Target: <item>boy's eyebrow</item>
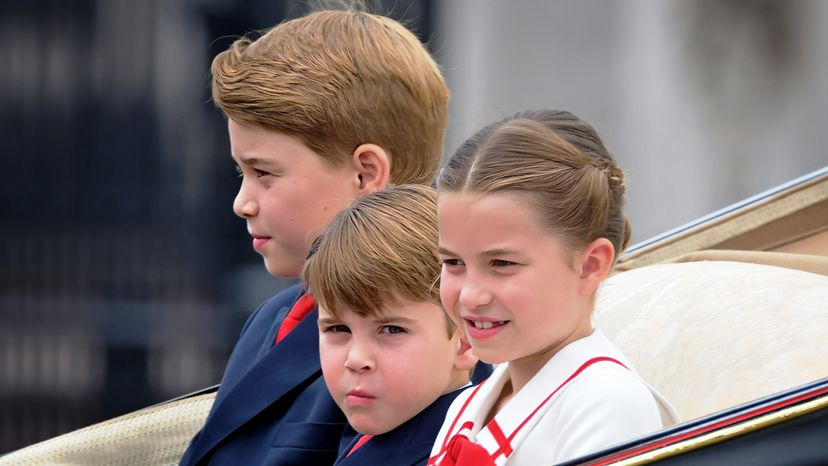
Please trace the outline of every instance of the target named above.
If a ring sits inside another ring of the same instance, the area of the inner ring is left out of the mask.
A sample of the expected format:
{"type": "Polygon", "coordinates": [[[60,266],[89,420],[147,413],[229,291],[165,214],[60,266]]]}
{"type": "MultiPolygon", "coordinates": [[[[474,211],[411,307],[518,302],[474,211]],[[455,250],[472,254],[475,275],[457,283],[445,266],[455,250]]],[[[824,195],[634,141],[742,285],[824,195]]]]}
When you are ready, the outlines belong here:
{"type": "Polygon", "coordinates": [[[378,317],[374,319],[376,323],[384,324],[393,323],[398,323],[413,324],[417,320],[409,318],[397,316],[381,316],[383,317],[378,317]]]}
{"type": "Polygon", "coordinates": [[[439,246],[438,249],[439,254],[452,256],[457,255],[448,249],[442,246],[439,246]]]}
{"type": "Polygon", "coordinates": [[[238,162],[247,165],[259,165],[280,166],[279,162],[270,159],[253,156],[247,156],[244,155],[240,156],[234,157],[238,162]]]}
{"type": "Polygon", "coordinates": [[[318,325],[327,325],[336,324],[340,323],[340,320],[332,317],[322,317],[318,318],[318,325]]]}

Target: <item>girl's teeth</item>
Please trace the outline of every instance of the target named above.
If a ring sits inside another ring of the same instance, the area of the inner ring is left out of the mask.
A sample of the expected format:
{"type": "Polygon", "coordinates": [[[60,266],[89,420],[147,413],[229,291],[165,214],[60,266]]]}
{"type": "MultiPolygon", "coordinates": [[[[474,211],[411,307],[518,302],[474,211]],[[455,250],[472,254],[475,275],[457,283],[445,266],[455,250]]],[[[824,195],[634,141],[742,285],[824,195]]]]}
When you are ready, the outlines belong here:
{"type": "Polygon", "coordinates": [[[473,321],[475,327],[479,329],[488,329],[493,327],[495,323],[491,322],[487,321],[488,322],[473,321]]]}

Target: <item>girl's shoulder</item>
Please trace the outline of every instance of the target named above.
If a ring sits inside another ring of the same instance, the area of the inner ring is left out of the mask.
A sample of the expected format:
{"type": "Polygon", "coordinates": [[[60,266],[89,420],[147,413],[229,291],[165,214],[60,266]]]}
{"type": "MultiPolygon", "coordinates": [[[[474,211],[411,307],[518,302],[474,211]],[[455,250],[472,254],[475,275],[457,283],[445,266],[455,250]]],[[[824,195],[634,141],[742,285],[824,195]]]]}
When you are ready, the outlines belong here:
{"type": "Polygon", "coordinates": [[[576,404],[598,409],[605,408],[611,408],[615,405],[623,405],[629,408],[652,408],[657,410],[656,400],[650,389],[633,370],[621,365],[610,362],[605,362],[592,365],[577,376],[564,387],[560,396],[560,402],[564,404],[576,404]]]}
{"type": "MultiPolygon", "coordinates": [[[[653,425],[655,429],[661,426],[659,404],[650,386],[641,379],[624,355],[596,329],[590,336],[567,346],[547,364],[559,366],[559,374],[569,374],[545,416],[544,424],[551,422],[555,429],[567,430],[579,426],[576,430],[589,426],[595,427],[600,424],[606,429],[622,428],[631,417],[645,420],[645,426],[653,425]]],[[[542,372],[551,374],[556,368],[546,366],[542,372]]]]}
{"type": "Polygon", "coordinates": [[[569,382],[540,420],[526,440],[525,454],[547,448],[550,462],[560,462],[611,446],[660,429],[662,425],[658,404],[647,386],[631,371],[617,364],[602,363],[593,365],[569,382]]]}

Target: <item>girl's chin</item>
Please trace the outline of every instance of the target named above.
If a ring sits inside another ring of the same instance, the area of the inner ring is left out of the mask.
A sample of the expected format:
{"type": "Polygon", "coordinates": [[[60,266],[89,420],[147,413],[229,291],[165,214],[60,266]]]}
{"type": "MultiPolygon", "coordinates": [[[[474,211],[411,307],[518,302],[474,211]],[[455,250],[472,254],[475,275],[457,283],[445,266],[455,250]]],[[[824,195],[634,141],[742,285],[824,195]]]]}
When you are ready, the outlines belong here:
{"type": "Polygon", "coordinates": [[[509,362],[513,358],[505,357],[503,355],[501,351],[496,354],[484,351],[477,351],[473,348],[472,350],[476,357],[481,361],[487,364],[494,365],[509,362]]]}

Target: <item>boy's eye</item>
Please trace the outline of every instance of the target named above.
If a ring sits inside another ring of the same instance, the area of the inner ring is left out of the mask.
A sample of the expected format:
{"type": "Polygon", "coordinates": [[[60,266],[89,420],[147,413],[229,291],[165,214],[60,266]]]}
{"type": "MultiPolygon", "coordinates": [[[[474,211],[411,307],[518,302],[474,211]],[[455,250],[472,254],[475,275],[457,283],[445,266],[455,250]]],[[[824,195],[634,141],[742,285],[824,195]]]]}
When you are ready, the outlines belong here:
{"type": "Polygon", "coordinates": [[[380,328],[381,333],[388,334],[396,334],[407,333],[407,330],[401,327],[394,325],[385,325],[380,328]]]}
{"type": "Polygon", "coordinates": [[[499,268],[513,266],[518,264],[512,261],[496,259],[491,261],[491,265],[494,267],[499,268]]]}
{"type": "Polygon", "coordinates": [[[237,176],[241,178],[242,176],[243,178],[243,172],[241,168],[237,165],[234,165],[234,170],[237,176]]]}
{"type": "Polygon", "coordinates": [[[324,331],[328,333],[350,333],[350,329],[345,325],[332,325],[325,328],[324,331]]]}
{"type": "Polygon", "coordinates": [[[262,170],[256,169],[254,169],[254,173],[255,173],[257,178],[260,178],[264,176],[270,175],[271,174],[267,172],[262,170]]]}

